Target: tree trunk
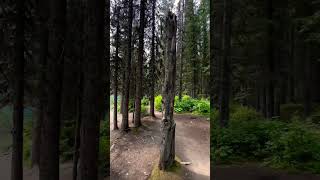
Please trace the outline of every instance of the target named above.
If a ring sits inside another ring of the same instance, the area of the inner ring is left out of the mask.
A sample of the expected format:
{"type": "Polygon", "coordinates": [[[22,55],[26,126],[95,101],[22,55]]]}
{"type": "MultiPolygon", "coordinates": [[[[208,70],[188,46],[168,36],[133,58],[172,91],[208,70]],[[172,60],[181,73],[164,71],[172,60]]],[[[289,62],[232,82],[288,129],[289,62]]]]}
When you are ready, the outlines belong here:
{"type": "Polygon", "coordinates": [[[13,128],[12,132],[13,138],[12,152],[11,179],[14,180],[23,180],[23,124],[24,116],[23,118],[24,104],[24,0],[18,0],[16,6],[17,10],[16,21],[16,29],[15,46],[15,50],[16,56],[14,60],[13,81],[14,79],[13,90],[13,108],[14,106],[13,113],[13,128]]]}
{"type": "Polygon", "coordinates": [[[221,64],[221,70],[222,70],[221,74],[220,95],[220,108],[219,106],[220,114],[220,126],[222,127],[226,127],[228,126],[229,116],[229,107],[230,85],[230,59],[231,37],[231,16],[232,10],[231,5],[231,0],[224,0],[224,16],[223,25],[224,29],[223,40],[223,56],[221,64]]]}
{"type": "Polygon", "coordinates": [[[106,0],[105,3],[105,9],[106,9],[105,14],[103,14],[104,19],[105,17],[105,29],[104,33],[105,43],[106,44],[105,49],[104,57],[106,61],[106,68],[105,66],[106,75],[104,80],[105,82],[105,88],[104,86],[105,94],[105,107],[103,113],[104,113],[104,117],[102,118],[108,122],[110,122],[110,73],[111,75],[110,70],[110,0],[106,0]]]}
{"type": "Polygon", "coordinates": [[[49,22],[48,51],[48,58],[46,72],[46,85],[45,87],[47,100],[44,109],[44,116],[43,123],[41,144],[40,171],[40,180],[55,180],[59,179],[59,139],[61,116],[61,101],[62,81],[63,73],[64,51],[65,28],[66,10],[66,0],[51,0],[49,4],[49,22]]]}
{"type": "Polygon", "coordinates": [[[129,101],[130,95],[129,97],[130,91],[130,85],[131,71],[131,67],[132,49],[132,32],[133,14],[133,0],[130,0],[129,3],[129,14],[128,33],[128,42],[127,52],[128,54],[126,66],[126,72],[124,88],[125,93],[124,96],[123,117],[122,120],[121,128],[123,131],[127,131],[129,128],[128,118],[129,116],[129,101]]]}
{"type": "Polygon", "coordinates": [[[143,69],[144,41],[144,37],[145,17],[145,6],[146,1],[145,0],[141,0],[140,3],[140,18],[139,37],[139,43],[138,56],[137,69],[136,90],[135,105],[135,109],[134,114],[135,112],[134,123],[135,127],[137,127],[141,126],[141,109],[142,89],[143,73],[143,69]]]}
{"type": "Polygon", "coordinates": [[[216,0],[214,1],[210,1],[210,6],[213,11],[214,12],[210,14],[210,47],[210,64],[211,88],[210,92],[211,101],[210,99],[211,112],[213,112],[215,107],[214,103],[218,104],[219,101],[218,96],[219,98],[220,73],[221,69],[219,68],[221,63],[222,51],[222,46],[223,24],[223,1],[221,0],[216,0]]]}
{"type": "Polygon", "coordinates": [[[166,34],[166,50],[164,66],[165,70],[165,75],[164,84],[162,88],[163,106],[163,117],[161,123],[161,136],[162,138],[160,148],[160,157],[159,168],[162,170],[166,170],[173,164],[175,156],[175,129],[176,125],[173,118],[174,103],[175,91],[176,65],[176,33],[177,27],[176,16],[169,11],[166,20],[165,24],[166,34]]]}
{"type": "Polygon", "coordinates": [[[35,53],[34,57],[36,62],[38,66],[38,87],[37,91],[38,95],[38,104],[36,116],[37,116],[33,126],[32,145],[32,153],[31,151],[32,161],[31,159],[32,166],[39,166],[40,162],[41,134],[42,123],[43,123],[45,99],[45,93],[44,89],[45,85],[45,71],[48,52],[48,30],[45,24],[48,19],[48,9],[47,4],[40,0],[37,5],[36,33],[35,36],[36,39],[35,44],[35,53]]]}
{"type": "Polygon", "coordinates": [[[154,88],[155,90],[155,22],[156,24],[155,16],[156,16],[155,12],[156,4],[156,0],[153,0],[152,3],[152,34],[151,47],[151,51],[150,68],[151,79],[150,96],[150,115],[153,117],[155,117],[154,109],[155,109],[154,101],[155,95],[154,88]]]}
{"type": "MultiPolygon", "coordinates": [[[[80,134],[80,155],[79,164],[80,162],[78,180],[98,180],[98,162],[99,138],[100,122],[102,121],[106,106],[105,99],[106,76],[107,76],[106,70],[105,47],[105,9],[109,9],[109,2],[106,7],[105,1],[91,0],[86,0],[84,3],[85,18],[84,19],[84,33],[85,31],[84,42],[84,53],[83,93],[82,106],[81,125],[80,134]]],[[[108,35],[106,39],[110,38],[108,35]]]]}
{"type": "Polygon", "coordinates": [[[266,106],[267,118],[272,118],[274,115],[274,103],[275,97],[274,88],[275,90],[274,83],[274,35],[273,16],[273,10],[274,12],[273,4],[273,0],[267,0],[266,3],[266,12],[268,21],[267,28],[267,58],[268,66],[267,64],[268,72],[267,82],[266,101],[266,106]]]}
{"type": "Polygon", "coordinates": [[[120,6],[117,6],[116,10],[117,26],[115,42],[116,44],[115,61],[114,79],[114,122],[113,120],[114,126],[114,130],[117,130],[118,128],[117,116],[118,94],[117,95],[118,87],[118,70],[119,56],[120,38],[120,17],[119,19],[120,13],[120,6]]]}

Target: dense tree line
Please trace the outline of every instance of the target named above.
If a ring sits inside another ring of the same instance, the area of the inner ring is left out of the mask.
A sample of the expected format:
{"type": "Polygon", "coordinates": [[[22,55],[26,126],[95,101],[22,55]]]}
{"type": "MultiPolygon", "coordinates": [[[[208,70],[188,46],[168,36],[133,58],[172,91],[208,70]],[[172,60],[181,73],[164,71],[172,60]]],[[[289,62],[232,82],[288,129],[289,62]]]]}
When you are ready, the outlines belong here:
{"type": "Polygon", "coordinates": [[[100,121],[109,120],[109,83],[110,35],[109,31],[110,17],[110,1],[84,1],[64,0],[42,1],[20,0],[15,2],[7,1],[1,4],[0,12],[1,20],[1,76],[0,80],[1,92],[1,107],[12,104],[14,108],[13,122],[12,179],[17,180],[23,178],[23,128],[24,124],[23,115],[24,107],[32,107],[37,117],[33,119],[32,141],[32,165],[39,168],[39,179],[59,179],[59,167],[61,154],[61,133],[71,124],[73,138],[68,137],[74,145],[74,162],[73,179],[98,179],[98,160],[100,121]]]}
{"type": "Polygon", "coordinates": [[[236,102],[253,107],[267,118],[276,118],[280,116],[280,106],[287,104],[302,104],[304,111],[304,116],[308,117],[311,113],[315,103],[319,103],[319,70],[320,66],[319,61],[319,36],[319,10],[319,2],[315,1],[292,0],[292,1],[285,0],[277,1],[272,0],[260,1],[225,1],[211,1],[212,12],[210,20],[211,33],[210,60],[212,89],[211,90],[212,105],[212,113],[215,108],[220,108],[220,125],[224,127],[228,125],[228,108],[231,103],[236,102]]]}

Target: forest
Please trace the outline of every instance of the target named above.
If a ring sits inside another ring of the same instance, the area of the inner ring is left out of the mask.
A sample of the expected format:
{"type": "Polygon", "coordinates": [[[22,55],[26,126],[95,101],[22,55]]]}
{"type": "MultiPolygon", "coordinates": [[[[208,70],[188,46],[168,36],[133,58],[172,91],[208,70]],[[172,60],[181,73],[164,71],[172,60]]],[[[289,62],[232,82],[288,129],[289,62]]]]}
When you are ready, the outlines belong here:
{"type": "Polygon", "coordinates": [[[242,1],[232,0],[213,0],[210,5],[212,10],[210,16],[210,55],[211,109],[211,176],[223,180],[240,179],[319,179],[320,169],[320,136],[319,115],[320,89],[319,32],[320,20],[319,1],[289,0],[272,0],[260,1],[246,0],[242,1]]]}
{"type": "Polygon", "coordinates": [[[111,178],[117,179],[210,179],[210,128],[209,117],[210,111],[209,90],[209,0],[194,1],[190,0],[171,1],[167,0],[134,1],[130,0],[122,0],[120,1],[111,1],[111,72],[112,76],[111,83],[111,100],[110,145],[111,178]]]}
{"type": "Polygon", "coordinates": [[[109,120],[108,116],[109,108],[108,93],[110,74],[109,68],[110,62],[110,33],[110,5],[109,1],[97,1],[53,0],[49,1],[18,0],[14,1],[1,1],[0,12],[0,43],[1,49],[0,74],[0,134],[1,140],[0,179],[7,180],[33,180],[38,179],[43,180],[74,179],[88,180],[101,179],[109,175],[109,120]]]}

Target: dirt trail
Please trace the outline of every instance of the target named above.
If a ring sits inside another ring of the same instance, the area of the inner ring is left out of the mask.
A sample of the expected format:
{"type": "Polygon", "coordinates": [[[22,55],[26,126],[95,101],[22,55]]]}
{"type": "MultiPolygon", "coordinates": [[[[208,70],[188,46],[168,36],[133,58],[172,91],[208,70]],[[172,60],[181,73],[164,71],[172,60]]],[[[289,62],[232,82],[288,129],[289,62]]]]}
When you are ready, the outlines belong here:
{"type": "MultiPolygon", "coordinates": [[[[138,129],[139,130],[133,128],[130,132],[126,133],[111,130],[111,179],[120,180],[124,179],[139,180],[148,179],[154,166],[157,165],[159,155],[160,133],[160,121],[161,113],[157,112],[156,114],[157,118],[146,117],[142,119],[143,127],[138,129]]],[[[192,164],[187,166],[183,171],[184,179],[205,180],[210,180],[210,149],[210,134],[210,127],[209,122],[204,119],[190,115],[175,115],[174,117],[177,125],[176,128],[176,155],[183,161],[191,162],[192,164]]],[[[121,115],[118,114],[118,125],[121,126],[121,115]]],[[[113,129],[112,117],[110,128],[113,129]]],[[[132,118],[130,115],[130,117],[130,127],[132,118]]]]}
{"type": "Polygon", "coordinates": [[[287,172],[264,167],[260,167],[259,165],[255,164],[255,165],[233,166],[224,166],[214,167],[212,171],[212,175],[214,180],[235,180],[235,176],[237,180],[320,180],[320,175],[308,174],[309,173],[295,174],[291,174],[287,172]]]}

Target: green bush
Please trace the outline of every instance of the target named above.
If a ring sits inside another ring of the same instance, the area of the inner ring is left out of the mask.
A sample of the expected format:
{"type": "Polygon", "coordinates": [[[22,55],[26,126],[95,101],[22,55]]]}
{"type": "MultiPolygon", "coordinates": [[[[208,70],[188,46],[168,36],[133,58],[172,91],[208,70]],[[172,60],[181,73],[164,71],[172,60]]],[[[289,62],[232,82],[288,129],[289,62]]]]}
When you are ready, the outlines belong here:
{"type": "Polygon", "coordinates": [[[232,114],[231,112],[230,118],[231,120],[246,121],[262,119],[262,115],[258,113],[253,109],[245,106],[238,106],[235,110],[234,109],[232,114]]]}
{"type": "MultiPolygon", "coordinates": [[[[263,162],[270,166],[280,168],[311,171],[311,172],[320,173],[320,130],[318,125],[301,121],[298,116],[292,117],[291,122],[287,123],[282,121],[270,120],[265,119],[251,109],[238,106],[231,114],[228,128],[220,128],[216,126],[211,127],[211,157],[215,163],[227,163],[235,161],[256,161],[263,162]]],[[[218,113],[213,113],[216,118],[218,113]]]]}
{"type": "Polygon", "coordinates": [[[149,104],[149,99],[145,97],[143,97],[142,101],[141,99],[141,104],[145,106],[148,106],[149,104]]]}
{"type": "Polygon", "coordinates": [[[280,119],[287,122],[291,121],[291,119],[295,116],[302,117],[303,115],[304,109],[303,105],[299,104],[285,104],[280,106],[280,119]]]}
{"type": "Polygon", "coordinates": [[[142,116],[147,116],[148,114],[148,106],[142,104],[141,107],[141,112],[142,116]]]}
{"type": "Polygon", "coordinates": [[[159,95],[155,97],[155,108],[156,110],[161,112],[162,110],[162,97],[163,96],[159,95]]]}
{"type": "Polygon", "coordinates": [[[209,115],[210,111],[210,103],[209,101],[205,99],[202,99],[198,101],[197,102],[195,106],[194,111],[196,114],[205,115],[209,115]]]}

